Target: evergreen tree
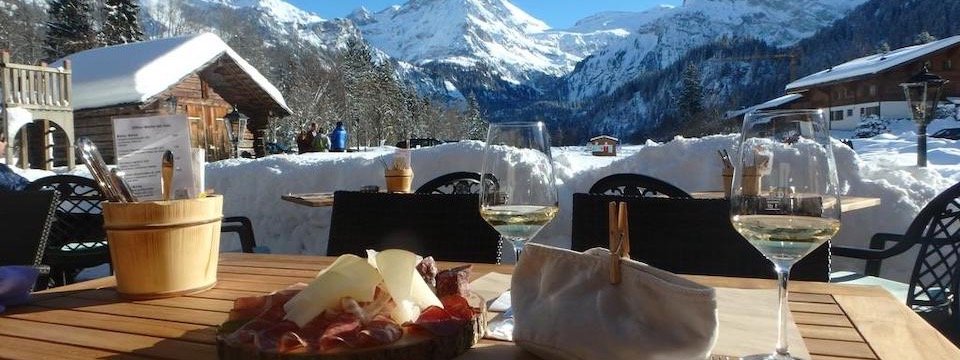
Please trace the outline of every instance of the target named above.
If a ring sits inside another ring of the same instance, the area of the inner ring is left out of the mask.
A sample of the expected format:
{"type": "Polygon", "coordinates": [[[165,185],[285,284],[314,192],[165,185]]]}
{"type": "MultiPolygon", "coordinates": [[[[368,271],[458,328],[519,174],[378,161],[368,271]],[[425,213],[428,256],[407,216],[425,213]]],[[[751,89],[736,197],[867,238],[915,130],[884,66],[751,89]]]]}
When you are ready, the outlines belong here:
{"type": "Polygon", "coordinates": [[[689,123],[695,120],[703,111],[703,89],[702,89],[700,72],[697,66],[692,63],[688,63],[682,74],[681,85],[677,105],[679,120],[684,123],[689,123]]]}
{"type": "Polygon", "coordinates": [[[49,59],[57,59],[73,53],[97,47],[100,45],[93,24],[90,3],[86,0],[52,0],[48,8],[49,19],[47,23],[46,52],[49,59]]]}
{"type": "Polygon", "coordinates": [[[141,41],[144,39],[144,34],[138,18],[139,10],[139,6],[135,0],[104,0],[104,6],[105,18],[101,34],[102,36],[102,42],[106,45],[115,45],[141,41]]]}
{"type": "Polygon", "coordinates": [[[467,110],[465,116],[466,129],[465,134],[468,139],[475,140],[484,140],[486,137],[489,124],[484,120],[476,97],[474,93],[470,93],[467,99],[467,110]]]}
{"type": "Polygon", "coordinates": [[[921,33],[917,34],[915,38],[914,39],[914,44],[925,44],[937,40],[937,38],[929,33],[928,31],[922,31],[921,33]]]}

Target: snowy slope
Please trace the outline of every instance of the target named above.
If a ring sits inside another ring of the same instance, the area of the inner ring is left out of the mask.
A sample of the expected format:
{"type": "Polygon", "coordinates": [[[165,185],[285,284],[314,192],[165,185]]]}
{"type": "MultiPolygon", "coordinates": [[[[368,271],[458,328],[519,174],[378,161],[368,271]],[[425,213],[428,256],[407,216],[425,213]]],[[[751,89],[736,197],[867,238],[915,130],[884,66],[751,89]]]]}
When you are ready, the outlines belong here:
{"type": "Polygon", "coordinates": [[[571,100],[584,100],[598,94],[608,94],[645,71],[661,69],[671,64],[692,48],[723,37],[753,37],[779,47],[793,44],[843,16],[865,0],[689,0],[681,7],[674,8],[662,7],[638,13],[632,18],[627,14],[620,13],[612,20],[604,19],[594,20],[586,19],[577,27],[587,29],[610,20],[636,27],[636,31],[628,37],[610,45],[582,62],[566,80],[565,87],[571,100]]]}

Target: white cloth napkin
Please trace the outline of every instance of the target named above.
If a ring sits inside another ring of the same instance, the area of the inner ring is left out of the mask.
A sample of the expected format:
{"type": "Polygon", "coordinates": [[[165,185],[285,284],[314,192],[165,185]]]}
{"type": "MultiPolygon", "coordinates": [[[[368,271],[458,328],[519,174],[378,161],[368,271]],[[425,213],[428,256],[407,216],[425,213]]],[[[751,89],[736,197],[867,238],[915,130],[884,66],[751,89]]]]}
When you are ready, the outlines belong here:
{"type": "Polygon", "coordinates": [[[714,289],[698,284],[662,270],[631,260],[621,261],[622,282],[614,286],[609,281],[611,261],[609,250],[596,248],[583,253],[536,244],[527,244],[514,272],[511,287],[512,306],[515,318],[514,341],[526,350],[547,359],[705,359],[716,341],[718,324],[716,295],[714,289]]]}

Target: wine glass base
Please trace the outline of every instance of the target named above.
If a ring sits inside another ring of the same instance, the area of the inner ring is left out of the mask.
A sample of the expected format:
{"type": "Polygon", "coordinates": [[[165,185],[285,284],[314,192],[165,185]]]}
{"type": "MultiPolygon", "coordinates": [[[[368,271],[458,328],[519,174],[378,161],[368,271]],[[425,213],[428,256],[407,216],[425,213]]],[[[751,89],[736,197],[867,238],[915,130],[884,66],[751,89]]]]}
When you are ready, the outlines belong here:
{"type": "Polygon", "coordinates": [[[755,355],[746,356],[741,358],[743,360],[803,360],[803,359],[792,356],[788,354],[759,354],[755,355]]]}

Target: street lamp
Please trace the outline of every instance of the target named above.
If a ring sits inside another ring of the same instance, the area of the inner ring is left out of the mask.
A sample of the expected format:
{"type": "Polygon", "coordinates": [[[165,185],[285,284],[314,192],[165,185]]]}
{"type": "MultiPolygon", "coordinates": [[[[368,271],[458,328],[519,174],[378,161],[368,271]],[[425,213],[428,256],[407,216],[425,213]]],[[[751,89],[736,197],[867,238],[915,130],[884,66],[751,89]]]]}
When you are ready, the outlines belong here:
{"type": "Polygon", "coordinates": [[[235,108],[233,111],[225,115],[223,119],[226,126],[225,126],[228,139],[233,143],[234,157],[239,157],[239,144],[242,139],[247,120],[247,118],[240,113],[235,108]],[[233,132],[234,125],[238,129],[236,133],[233,132]]]}
{"type": "Polygon", "coordinates": [[[917,165],[920,167],[927,167],[927,141],[926,128],[934,115],[944,85],[950,81],[929,72],[928,68],[925,64],[923,69],[904,83],[899,84],[904,90],[904,92],[908,106],[911,111],[913,119],[918,124],[917,143],[917,165]]]}

